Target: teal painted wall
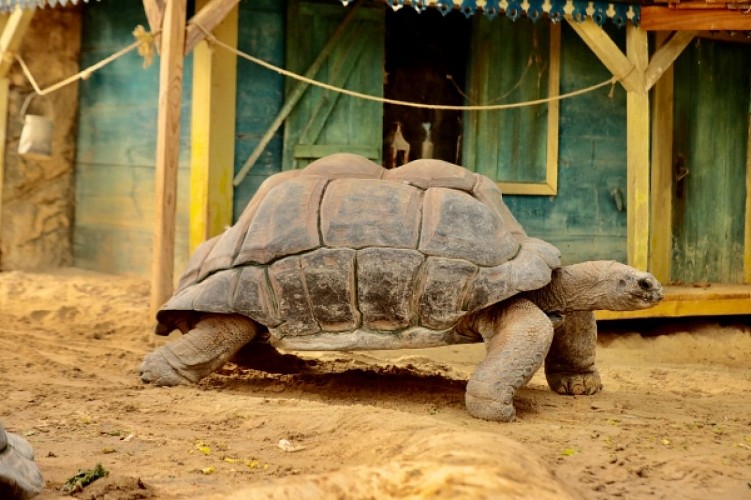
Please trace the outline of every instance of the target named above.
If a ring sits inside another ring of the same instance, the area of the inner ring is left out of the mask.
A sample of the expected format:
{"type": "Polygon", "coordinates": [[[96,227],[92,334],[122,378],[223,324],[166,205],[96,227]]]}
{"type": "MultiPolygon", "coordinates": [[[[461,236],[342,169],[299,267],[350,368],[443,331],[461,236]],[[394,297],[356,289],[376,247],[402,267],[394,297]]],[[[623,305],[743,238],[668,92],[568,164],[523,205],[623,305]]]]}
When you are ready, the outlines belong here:
{"type": "MultiPolygon", "coordinates": [[[[558,167],[559,180],[557,196],[504,196],[505,201],[529,234],[550,241],[560,249],[565,263],[594,259],[613,259],[626,262],[626,107],[625,90],[618,84],[610,98],[610,86],[560,102],[559,154],[558,167]],[[621,209],[615,198],[622,202],[621,209]]],[[[608,79],[611,75],[574,31],[565,22],[562,27],[560,94],[571,92],[608,79]]],[[[608,24],[605,29],[623,50],[625,43],[625,31],[608,24]]]]}
{"type": "MultiPolygon", "coordinates": [[[[94,73],[79,85],[80,98],[75,175],[76,202],[73,243],[75,266],[98,271],[149,277],[151,268],[155,189],[154,185],[159,66],[158,57],[148,69],[142,69],[143,59],[134,51],[94,73]]],[[[147,26],[142,3],[103,0],[84,7],[81,58],[81,68],[88,67],[133,42],[132,30],[139,24],[147,26]]],[[[183,96],[179,168],[175,268],[180,273],[188,259],[189,128],[190,120],[191,58],[187,58],[184,70],[183,96]]]]}
{"type": "MultiPolygon", "coordinates": [[[[550,240],[562,250],[566,262],[594,259],[626,260],[626,116],[625,91],[618,85],[611,99],[608,87],[561,103],[560,122],[559,195],[555,197],[525,196],[507,196],[506,201],[530,234],[550,240]],[[617,199],[622,203],[619,211],[617,199]]],[[[276,74],[241,59],[238,63],[238,97],[236,171],[240,168],[282,105],[284,79],[276,74]]],[[[286,12],[279,2],[240,3],[240,49],[279,65],[284,65],[284,20],[286,12]]],[[[562,33],[561,66],[561,94],[609,79],[610,74],[588,48],[568,26],[564,24],[562,33]]],[[[281,128],[250,174],[235,193],[235,215],[236,219],[262,180],[280,170],[282,150],[281,128]]],[[[620,30],[611,25],[607,28],[610,34],[622,47],[625,43],[625,30],[620,30]]]]}
{"type": "MultiPolygon", "coordinates": [[[[237,80],[236,140],[235,155],[235,174],[239,171],[279,112],[283,103],[284,91],[284,79],[281,75],[238,57],[237,80]]],[[[284,67],[286,2],[275,0],[255,0],[251,2],[240,2],[239,8],[238,49],[249,54],[279,66],[284,67]]],[[[263,180],[274,173],[281,171],[283,134],[282,126],[275,135],[243,182],[234,189],[234,218],[238,217],[263,180]]]]}

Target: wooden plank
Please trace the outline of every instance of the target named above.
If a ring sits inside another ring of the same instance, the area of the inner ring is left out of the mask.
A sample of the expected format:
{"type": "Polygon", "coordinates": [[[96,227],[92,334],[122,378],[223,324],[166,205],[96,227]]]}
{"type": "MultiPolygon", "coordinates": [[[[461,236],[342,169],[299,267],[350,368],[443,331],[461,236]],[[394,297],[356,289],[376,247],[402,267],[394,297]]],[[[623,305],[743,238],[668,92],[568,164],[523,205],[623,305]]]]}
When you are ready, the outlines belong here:
{"type": "Polygon", "coordinates": [[[647,33],[629,23],[627,27],[627,55],[634,66],[632,77],[636,79],[635,90],[627,91],[627,208],[628,260],[629,264],[639,269],[647,269],[649,253],[650,199],[650,188],[649,141],[650,137],[649,126],[649,98],[643,83],[644,75],[648,66],[648,42],[647,33]]]}
{"type": "Polygon", "coordinates": [[[649,31],[712,30],[751,30],[751,15],[746,15],[742,10],[714,9],[693,9],[689,10],[668,8],[659,6],[641,6],[640,28],[649,31]]]}
{"type": "Polygon", "coordinates": [[[0,36],[0,78],[4,78],[7,74],[10,68],[15,62],[15,55],[19,50],[23,40],[24,35],[34,15],[35,9],[23,9],[17,7],[9,17],[0,36]]]}
{"type": "Polygon", "coordinates": [[[203,30],[210,32],[231,12],[237,7],[239,0],[211,0],[208,2],[196,2],[197,6],[203,4],[203,7],[190,20],[185,33],[185,55],[189,54],[198,43],[205,38],[205,34],[203,30]]]}
{"type": "Polygon", "coordinates": [[[176,199],[177,195],[177,178],[179,146],[180,112],[184,56],[184,47],[186,0],[173,0],[167,3],[162,34],[163,38],[160,65],[159,96],[157,126],[156,169],[156,213],[153,237],[154,252],[152,266],[151,301],[151,310],[154,314],[158,309],[170,296],[173,289],[176,199]]]}
{"type": "Polygon", "coordinates": [[[580,37],[613,75],[619,78],[619,81],[627,91],[633,91],[643,89],[643,78],[635,74],[634,66],[627,56],[623,54],[618,47],[603,29],[590,19],[580,22],[575,21],[568,16],[566,18],[569,24],[580,37]]]}
{"type": "MultiPolygon", "coordinates": [[[[2,196],[4,184],[5,172],[5,155],[7,140],[7,133],[9,85],[9,78],[0,78],[0,117],[3,117],[0,120],[0,227],[2,227],[2,196]]],[[[0,254],[0,262],[2,262],[2,257],[0,254]]]]}
{"type": "MultiPolygon", "coordinates": [[[[546,155],[546,179],[545,186],[553,193],[545,195],[556,195],[558,190],[558,166],[559,144],[560,101],[556,100],[547,103],[548,109],[546,155]]],[[[548,97],[557,97],[560,92],[560,60],[561,38],[561,26],[557,23],[550,23],[550,35],[548,89],[548,97]]]]}
{"type": "Polygon", "coordinates": [[[706,288],[665,286],[665,296],[662,302],[653,308],[636,311],[596,311],[595,315],[598,320],[612,320],[646,318],[700,316],[741,315],[751,314],[751,287],[744,285],[716,285],[706,288]]]}
{"type": "Polygon", "coordinates": [[[660,78],[664,72],[670,68],[675,60],[685,48],[693,39],[697,32],[695,31],[679,31],[673,33],[657,50],[653,55],[649,63],[645,80],[646,90],[649,91],[652,87],[660,78]]]}
{"type": "MultiPolygon", "coordinates": [[[[672,64],[664,71],[654,87],[653,93],[651,157],[652,166],[651,181],[651,191],[652,205],[650,210],[651,230],[649,269],[661,282],[668,282],[671,277],[672,245],[673,178],[673,163],[672,159],[673,143],[673,94],[674,74],[672,64]]],[[[657,32],[656,42],[660,48],[668,36],[668,32],[657,32]]]]}
{"type": "Polygon", "coordinates": [[[746,152],[747,156],[746,161],[746,194],[745,213],[744,236],[744,283],[751,283],[751,106],[748,113],[747,148],[746,152]]]}
{"type": "Polygon", "coordinates": [[[675,62],[675,80],[675,112],[674,158],[678,163],[674,172],[681,178],[676,187],[676,196],[673,203],[673,256],[671,278],[687,283],[744,283],[744,259],[746,187],[746,150],[749,97],[748,77],[751,66],[751,53],[745,45],[704,42],[693,45],[675,62]]]}
{"type": "MultiPolygon", "coordinates": [[[[275,119],[264,134],[233,180],[234,186],[238,186],[246,176],[281,126],[307,90],[308,84],[298,81],[293,90],[286,96],[284,105],[275,119]]],[[[331,36],[325,46],[303,76],[310,79],[314,78],[330,54],[338,44],[347,27],[355,17],[361,3],[359,1],[348,13],[331,36]]]]}
{"type": "MultiPolygon", "coordinates": [[[[190,248],[191,252],[202,242],[222,232],[225,227],[232,224],[233,210],[233,187],[232,180],[234,169],[237,58],[233,53],[222,50],[213,50],[205,40],[196,45],[193,57],[192,112],[191,119],[190,248]]],[[[213,33],[216,39],[236,48],[238,31],[238,11],[236,7],[225,16],[224,20],[214,28],[213,33]]],[[[207,0],[199,1],[197,5],[205,4],[207,0]]]]}
{"type": "MultiPolygon", "coordinates": [[[[161,30],[165,9],[165,0],[143,0],[144,9],[151,32],[156,32],[161,30]]],[[[157,49],[160,49],[160,44],[156,43],[157,49]]]]}

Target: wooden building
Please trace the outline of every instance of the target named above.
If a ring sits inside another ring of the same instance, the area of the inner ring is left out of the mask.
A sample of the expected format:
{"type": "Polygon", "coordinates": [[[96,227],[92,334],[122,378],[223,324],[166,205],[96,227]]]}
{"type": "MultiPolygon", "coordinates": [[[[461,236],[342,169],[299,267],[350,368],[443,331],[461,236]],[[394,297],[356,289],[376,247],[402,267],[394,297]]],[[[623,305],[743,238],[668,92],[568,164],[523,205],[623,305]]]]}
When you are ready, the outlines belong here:
{"type": "Polygon", "coordinates": [[[104,0],[82,7],[81,68],[86,67],[133,41],[131,33],[138,23],[160,31],[160,63],[144,70],[136,54],[120,59],[80,83],[75,165],[75,221],[72,231],[74,265],[101,271],[152,276],[154,305],[168,294],[192,247],[231,224],[264,179],[283,169],[300,167],[323,155],[342,150],[362,154],[387,165],[427,155],[461,164],[497,179],[509,206],[529,233],[557,244],[567,263],[590,259],[616,259],[651,271],[668,284],[666,300],[655,309],[631,313],[601,313],[599,318],[751,314],[751,199],[748,188],[751,168],[751,17],[747,0],[739,2],[592,3],[576,0],[532,1],[458,0],[345,2],[329,0],[196,0],[195,12],[186,12],[185,0],[126,2],[104,0]],[[374,97],[424,104],[447,104],[449,109],[413,108],[343,95],[291,79],[227,50],[228,46],[299,75],[374,97]],[[571,95],[575,96],[512,109],[464,110],[455,106],[519,103],[571,95]]]}

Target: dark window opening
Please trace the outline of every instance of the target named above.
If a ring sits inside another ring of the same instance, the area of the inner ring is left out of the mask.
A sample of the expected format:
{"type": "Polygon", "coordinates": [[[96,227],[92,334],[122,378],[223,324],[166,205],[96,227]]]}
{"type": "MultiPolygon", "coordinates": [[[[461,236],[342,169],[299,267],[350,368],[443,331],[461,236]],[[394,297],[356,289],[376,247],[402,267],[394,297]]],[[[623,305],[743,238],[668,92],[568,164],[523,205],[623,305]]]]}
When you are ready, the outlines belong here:
{"type": "MultiPolygon", "coordinates": [[[[395,12],[387,11],[386,24],[384,94],[386,98],[425,104],[464,105],[465,99],[464,94],[470,36],[471,21],[456,10],[443,17],[436,9],[428,9],[419,14],[411,9],[405,8],[395,12]]],[[[384,109],[384,166],[391,168],[419,158],[434,158],[460,164],[463,120],[462,111],[425,109],[385,104],[384,109]]]]}

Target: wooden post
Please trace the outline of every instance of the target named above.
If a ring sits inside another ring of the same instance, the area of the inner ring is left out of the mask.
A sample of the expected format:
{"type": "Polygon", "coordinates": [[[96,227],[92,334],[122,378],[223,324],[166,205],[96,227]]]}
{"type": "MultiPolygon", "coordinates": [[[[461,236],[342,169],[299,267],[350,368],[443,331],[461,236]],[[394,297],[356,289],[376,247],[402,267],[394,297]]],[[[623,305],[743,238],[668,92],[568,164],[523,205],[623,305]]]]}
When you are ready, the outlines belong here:
{"type": "Polygon", "coordinates": [[[156,162],[156,208],[153,241],[154,250],[153,255],[151,293],[151,310],[154,314],[158,309],[171,295],[173,288],[176,207],[179,146],[180,112],[184,54],[184,44],[186,9],[186,0],[171,0],[166,2],[162,32],[157,129],[156,162]]]}
{"type": "MultiPolygon", "coordinates": [[[[674,83],[672,61],[654,85],[653,97],[654,101],[652,121],[652,162],[651,185],[652,208],[650,212],[652,232],[651,237],[651,250],[648,269],[663,283],[669,282],[671,275],[672,251],[672,214],[674,181],[672,158],[673,136],[673,115],[674,83]]],[[[668,32],[656,32],[656,45],[659,51],[668,38],[668,32]]]]}
{"type": "Polygon", "coordinates": [[[647,269],[649,256],[650,216],[650,163],[649,156],[650,134],[650,121],[649,97],[645,87],[645,76],[649,61],[647,32],[631,24],[627,25],[627,57],[634,66],[632,77],[638,79],[635,88],[627,91],[627,245],[628,263],[639,269],[647,269]]]}
{"type": "MultiPolygon", "coordinates": [[[[207,42],[201,41],[195,48],[193,56],[193,85],[191,133],[190,248],[191,252],[203,241],[222,232],[223,228],[232,223],[233,211],[233,186],[235,134],[236,90],[236,55],[224,50],[212,50],[207,42]]],[[[231,46],[236,46],[238,29],[238,11],[235,7],[213,31],[214,37],[231,46]]],[[[197,7],[208,2],[199,0],[197,7]]]]}
{"type": "Polygon", "coordinates": [[[746,197],[745,218],[744,255],[744,282],[751,284],[751,103],[748,112],[747,148],[746,173],[746,197]]]}

